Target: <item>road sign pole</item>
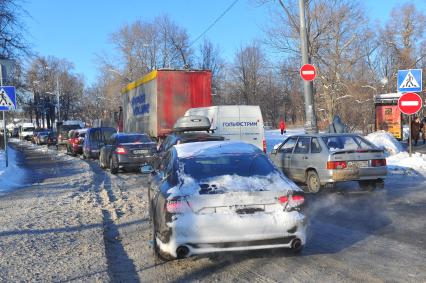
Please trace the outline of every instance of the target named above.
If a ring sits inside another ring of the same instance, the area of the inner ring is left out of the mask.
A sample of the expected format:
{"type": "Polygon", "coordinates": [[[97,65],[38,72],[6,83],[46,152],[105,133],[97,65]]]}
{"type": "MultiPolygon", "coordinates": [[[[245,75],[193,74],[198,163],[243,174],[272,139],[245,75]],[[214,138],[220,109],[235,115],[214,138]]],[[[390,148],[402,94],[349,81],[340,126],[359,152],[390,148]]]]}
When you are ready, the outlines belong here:
{"type": "Polygon", "coordinates": [[[409,135],[409,157],[413,156],[412,155],[412,136],[411,138],[412,134],[411,135],[412,131],[412,115],[409,115],[409,130],[410,128],[409,135]]]}
{"type": "MultiPolygon", "coordinates": [[[[316,120],[314,104],[313,95],[313,82],[303,80],[304,95],[305,109],[305,131],[308,133],[318,133],[317,121],[316,120]]],[[[309,64],[308,45],[308,37],[306,28],[305,17],[305,0],[299,0],[300,20],[300,35],[301,45],[302,61],[302,65],[309,64]]]]}
{"type": "MultiPolygon", "coordinates": [[[[6,124],[6,111],[2,111],[3,113],[3,127],[4,143],[5,159],[5,163],[6,169],[8,166],[8,159],[7,142],[6,124]]],[[[4,86],[3,85],[3,73],[2,66],[0,63],[0,87],[4,86]]]]}

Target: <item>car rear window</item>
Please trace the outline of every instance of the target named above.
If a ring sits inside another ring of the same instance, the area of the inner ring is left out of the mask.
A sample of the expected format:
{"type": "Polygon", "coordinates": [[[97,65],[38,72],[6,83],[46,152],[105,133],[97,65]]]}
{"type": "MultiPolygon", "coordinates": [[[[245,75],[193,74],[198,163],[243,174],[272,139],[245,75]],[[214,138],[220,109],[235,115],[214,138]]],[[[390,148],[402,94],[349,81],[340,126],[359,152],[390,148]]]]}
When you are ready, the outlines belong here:
{"type": "Polygon", "coordinates": [[[332,136],[328,137],[324,137],[322,138],[324,142],[327,146],[330,151],[349,150],[370,149],[374,149],[373,145],[364,139],[358,136],[332,136]]]}
{"type": "Polygon", "coordinates": [[[119,136],[118,139],[119,143],[138,143],[151,142],[151,139],[146,135],[141,134],[139,135],[129,135],[119,136]]]}
{"type": "Polygon", "coordinates": [[[276,171],[275,167],[271,163],[264,154],[248,155],[227,155],[208,157],[195,157],[180,159],[184,166],[184,173],[197,180],[202,180],[217,176],[230,175],[236,175],[245,177],[252,176],[265,176],[276,171]]]}

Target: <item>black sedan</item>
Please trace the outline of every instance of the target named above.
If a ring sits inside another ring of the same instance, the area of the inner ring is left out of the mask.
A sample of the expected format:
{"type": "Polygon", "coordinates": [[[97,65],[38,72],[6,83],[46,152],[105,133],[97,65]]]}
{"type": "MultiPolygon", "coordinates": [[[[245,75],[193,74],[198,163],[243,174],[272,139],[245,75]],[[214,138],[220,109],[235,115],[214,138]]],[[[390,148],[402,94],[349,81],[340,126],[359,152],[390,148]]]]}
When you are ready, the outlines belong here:
{"type": "Polygon", "coordinates": [[[119,169],[128,170],[135,170],[146,164],[150,165],[156,153],[156,144],[147,134],[129,133],[116,133],[111,136],[106,145],[101,148],[100,153],[99,162],[101,169],[110,168],[111,173],[114,174],[118,173],[119,169]]]}

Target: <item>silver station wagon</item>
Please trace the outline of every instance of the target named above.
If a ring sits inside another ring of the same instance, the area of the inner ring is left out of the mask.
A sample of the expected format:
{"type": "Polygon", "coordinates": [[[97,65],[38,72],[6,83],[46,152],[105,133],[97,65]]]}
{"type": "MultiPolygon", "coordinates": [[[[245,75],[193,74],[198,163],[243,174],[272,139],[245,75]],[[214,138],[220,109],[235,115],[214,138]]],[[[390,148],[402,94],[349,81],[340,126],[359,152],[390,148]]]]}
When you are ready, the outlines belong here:
{"type": "Polygon", "coordinates": [[[378,148],[362,137],[356,134],[307,134],[292,136],[287,139],[270,153],[271,160],[292,180],[298,182],[306,183],[309,192],[318,192],[323,186],[334,187],[335,182],[348,181],[358,181],[361,188],[365,190],[372,190],[378,187],[383,188],[384,184],[384,179],[387,173],[386,161],[384,151],[378,148]]]}

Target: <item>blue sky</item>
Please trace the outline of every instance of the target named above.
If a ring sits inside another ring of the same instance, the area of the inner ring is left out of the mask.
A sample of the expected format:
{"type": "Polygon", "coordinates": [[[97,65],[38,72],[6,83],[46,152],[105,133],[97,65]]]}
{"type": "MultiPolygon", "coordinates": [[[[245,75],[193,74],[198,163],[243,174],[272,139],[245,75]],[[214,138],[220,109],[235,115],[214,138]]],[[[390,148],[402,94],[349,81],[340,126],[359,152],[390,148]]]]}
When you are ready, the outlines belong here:
{"type": "MultiPolygon", "coordinates": [[[[26,0],[24,7],[32,17],[24,20],[30,36],[29,40],[33,46],[35,52],[44,56],[53,56],[67,59],[75,64],[76,72],[83,74],[89,84],[94,81],[97,75],[96,54],[104,53],[113,54],[113,48],[108,39],[110,34],[120,28],[123,24],[130,23],[138,19],[145,20],[150,20],[161,14],[167,14],[182,27],[186,28],[193,40],[208,27],[234,0],[159,0],[155,1],[129,0],[112,1],[106,0],[26,0]]],[[[259,6],[255,0],[239,0],[236,4],[206,35],[212,42],[219,45],[226,60],[232,60],[235,51],[242,45],[264,36],[262,28],[268,24],[270,6],[259,6]]],[[[393,6],[407,2],[399,0],[360,0],[365,6],[369,17],[374,21],[384,22],[388,17],[393,6]]],[[[426,1],[415,1],[422,6],[419,10],[426,10],[426,1]]]]}

